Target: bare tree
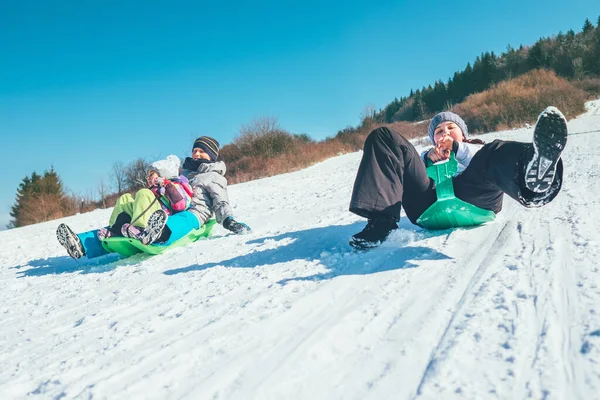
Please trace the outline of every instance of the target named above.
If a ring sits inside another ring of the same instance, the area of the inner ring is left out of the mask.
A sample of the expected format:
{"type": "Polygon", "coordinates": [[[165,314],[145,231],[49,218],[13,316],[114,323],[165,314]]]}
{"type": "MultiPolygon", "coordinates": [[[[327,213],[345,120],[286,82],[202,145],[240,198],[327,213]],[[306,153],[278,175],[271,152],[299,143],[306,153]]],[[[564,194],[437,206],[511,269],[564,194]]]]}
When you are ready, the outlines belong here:
{"type": "Polygon", "coordinates": [[[126,172],[126,168],[123,162],[117,160],[112,167],[112,176],[111,176],[113,180],[114,188],[117,192],[118,196],[125,191],[127,180],[126,172]]]}
{"type": "MultiPolygon", "coordinates": [[[[255,119],[248,124],[240,126],[239,135],[234,139],[233,143],[239,150],[242,155],[254,157],[272,157],[276,155],[290,151],[298,140],[295,140],[293,135],[281,128],[276,117],[261,117],[255,119]]],[[[226,152],[231,155],[232,151],[226,152]]]]}
{"type": "MultiPolygon", "coordinates": [[[[281,130],[278,119],[277,117],[269,116],[263,116],[253,120],[248,124],[244,124],[240,127],[238,139],[247,136],[248,136],[253,138],[263,136],[272,132],[281,130]]],[[[236,137],[236,141],[238,140],[236,137]]]]}
{"type": "Polygon", "coordinates": [[[97,190],[100,197],[100,201],[102,205],[102,208],[106,208],[106,197],[108,194],[108,186],[105,184],[104,179],[101,178],[99,182],[97,190]]]}
{"type": "Polygon", "coordinates": [[[146,173],[149,167],[149,163],[142,158],[138,158],[138,159],[129,164],[125,169],[126,182],[126,186],[128,190],[137,190],[141,188],[145,187],[146,183],[145,176],[146,178],[146,173]]]}
{"type": "Polygon", "coordinates": [[[375,120],[376,111],[375,106],[371,104],[367,104],[363,109],[363,110],[360,116],[363,127],[364,126],[368,125],[374,122],[375,120]]]}

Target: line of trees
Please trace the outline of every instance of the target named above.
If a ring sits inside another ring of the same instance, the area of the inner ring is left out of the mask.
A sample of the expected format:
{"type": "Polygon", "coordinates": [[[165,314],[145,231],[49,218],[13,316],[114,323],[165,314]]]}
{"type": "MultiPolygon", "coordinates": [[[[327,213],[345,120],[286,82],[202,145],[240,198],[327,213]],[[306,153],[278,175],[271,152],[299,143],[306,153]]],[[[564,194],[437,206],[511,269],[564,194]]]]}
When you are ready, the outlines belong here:
{"type": "Polygon", "coordinates": [[[580,79],[591,76],[600,78],[600,16],[595,27],[589,19],[585,21],[582,31],[577,33],[570,29],[566,34],[561,33],[551,38],[542,38],[530,47],[520,46],[517,50],[508,45],[507,51],[499,56],[492,52],[486,52],[477,57],[471,66],[469,62],[465,69],[456,73],[445,83],[441,80],[421,89],[412,92],[406,97],[396,98],[381,110],[368,117],[379,122],[390,123],[394,121],[420,121],[463,101],[470,95],[484,91],[500,82],[515,78],[533,70],[542,68],[552,70],[559,76],[569,79],[580,79]]]}
{"type": "Polygon", "coordinates": [[[97,187],[98,200],[92,198],[93,196],[80,196],[68,193],[54,167],[42,174],[34,172],[29,176],[24,177],[17,189],[16,200],[10,211],[11,220],[7,227],[12,228],[19,227],[73,215],[78,212],[86,212],[98,208],[105,208],[113,205],[117,197],[126,192],[134,193],[145,185],[145,177],[150,163],[141,157],[128,164],[117,162],[113,164],[110,175],[110,184],[101,179],[97,187]]]}
{"type": "MultiPolygon", "coordinates": [[[[305,134],[294,134],[282,129],[275,117],[262,117],[242,126],[235,140],[221,149],[220,156],[228,163],[228,178],[232,183],[245,181],[298,169],[340,153],[360,149],[368,131],[378,124],[393,124],[410,137],[423,135],[426,125],[405,122],[425,119],[434,113],[461,104],[461,111],[469,121],[471,127],[483,129],[510,124],[528,118],[519,102],[532,103],[530,98],[543,99],[540,93],[551,94],[551,89],[561,90],[576,102],[583,104],[583,95],[573,95],[576,91],[563,78],[575,80],[593,76],[600,77],[600,17],[596,27],[587,19],[581,32],[577,34],[571,30],[552,38],[542,38],[530,47],[508,48],[506,52],[497,57],[493,52],[484,53],[462,71],[456,72],[447,83],[440,81],[393,101],[382,110],[376,111],[374,107],[366,107],[361,116],[361,124],[356,127],[348,127],[338,132],[336,136],[317,143],[305,134]],[[504,104],[485,104],[487,97],[499,96],[488,90],[493,87],[496,91],[519,92],[520,97],[514,99],[507,95],[504,104]],[[527,89],[511,89],[500,83],[521,76],[527,89]],[[539,69],[555,71],[546,76],[539,69]],[[528,81],[536,81],[535,88],[528,81]],[[470,95],[481,93],[479,97],[470,95]]],[[[10,213],[12,220],[8,227],[19,227],[113,205],[117,197],[126,192],[133,193],[145,185],[145,176],[150,162],[140,158],[128,164],[117,162],[113,164],[108,182],[101,180],[97,187],[98,200],[68,194],[54,168],[40,175],[36,173],[25,177],[18,187],[16,199],[10,213]]],[[[578,105],[574,104],[571,111],[576,114],[578,105]]]]}

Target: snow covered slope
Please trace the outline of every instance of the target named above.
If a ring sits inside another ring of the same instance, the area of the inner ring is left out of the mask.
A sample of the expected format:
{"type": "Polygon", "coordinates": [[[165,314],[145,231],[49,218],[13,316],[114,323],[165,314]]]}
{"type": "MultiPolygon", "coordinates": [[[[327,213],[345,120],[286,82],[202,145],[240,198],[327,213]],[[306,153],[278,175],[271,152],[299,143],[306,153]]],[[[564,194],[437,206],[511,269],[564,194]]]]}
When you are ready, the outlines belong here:
{"type": "MultiPolygon", "coordinates": [[[[600,227],[600,132],[572,135],[564,153],[565,181],[561,195],[545,209],[526,210],[508,198],[496,223],[472,229],[430,232],[414,227],[403,217],[400,228],[383,247],[367,253],[354,253],[347,244],[349,236],[363,228],[364,221],[346,211],[360,153],[339,156],[302,171],[233,186],[230,192],[236,215],[255,230],[249,236],[231,236],[217,226],[214,238],[153,257],[141,255],[122,260],[114,255],[83,263],[69,259],[53,234],[60,221],[81,232],[105,224],[111,210],[103,210],[0,233],[0,398],[144,398],[239,399],[300,398],[320,399],[489,398],[593,399],[600,393],[600,227]]],[[[600,103],[590,103],[588,113],[569,123],[571,133],[600,130],[600,103]]],[[[530,142],[532,128],[486,135],[486,141],[496,137],[530,142]]]]}

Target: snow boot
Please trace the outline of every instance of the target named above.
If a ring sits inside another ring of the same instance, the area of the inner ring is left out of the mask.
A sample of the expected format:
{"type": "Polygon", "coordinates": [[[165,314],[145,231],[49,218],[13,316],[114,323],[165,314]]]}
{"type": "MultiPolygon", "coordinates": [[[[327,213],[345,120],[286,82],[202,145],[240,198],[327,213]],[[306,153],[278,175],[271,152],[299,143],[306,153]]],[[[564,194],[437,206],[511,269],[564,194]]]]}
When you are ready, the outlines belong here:
{"type": "Polygon", "coordinates": [[[140,240],[139,239],[143,229],[130,224],[131,223],[126,223],[121,226],[121,235],[124,237],[132,238],[140,240]]]}
{"type": "Polygon", "coordinates": [[[352,236],[349,242],[351,246],[359,250],[365,250],[379,246],[380,244],[384,242],[392,231],[398,228],[397,223],[392,218],[385,216],[378,216],[368,220],[368,223],[362,231],[352,236]]]}
{"type": "Polygon", "coordinates": [[[560,111],[555,107],[547,107],[540,115],[534,129],[533,142],[534,153],[531,159],[527,164],[525,170],[525,186],[533,192],[540,193],[546,192],[551,186],[554,179],[557,163],[566,144],[568,132],[566,119],[560,111]]]}
{"type": "Polygon", "coordinates": [[[74,259],[78,259],[85,255],[85,250],[81,241],[79,237],[65,224],[61,223],[58,227],[56,232],[57,238],[59,242],[67,251],[70,257],[74,259]]]}
{"type": "Polygon", "coordinates": [[[98,239],[101,241],[102,241],[105,239],[113,236],[112,232],[107,228],[99,228],[96,234],[98,239]]]}
{"type": "Polygon", "coordinates": [[[168,218],[168,214],[164,210],[160,209],[152,213],[149,218],[148,223],[146,227],[139,236],[139,240],[145,245],[153,244],[158,238],[160,238],[168,218]]]}

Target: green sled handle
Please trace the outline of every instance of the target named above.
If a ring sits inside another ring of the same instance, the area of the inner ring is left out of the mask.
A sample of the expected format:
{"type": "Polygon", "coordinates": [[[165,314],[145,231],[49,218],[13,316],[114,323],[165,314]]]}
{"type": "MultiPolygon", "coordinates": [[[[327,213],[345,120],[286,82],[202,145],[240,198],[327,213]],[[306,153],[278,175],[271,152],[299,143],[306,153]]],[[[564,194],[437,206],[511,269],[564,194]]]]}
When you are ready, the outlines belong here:
{"type": "Polygon", "coordinates": [[[428,208],[417,220],[417,224],[425,228],[433,230],[479,225],[484,223],[493,221],[496,216],[494,212],[480,208],[455,197],[452,180],[452,178],[458,170],[458,163],[453,152],[449,160],[436,163],[427,167],[427,175],[436,182],[436,187],[437,201],[428,208]]]}
{"type": "Polygon", "coordinates": [[[106,251],[113,253],[117,253],[126,257],[143,252],[153,255],[159,254],[169,249],[183,246],[196,241],[204,237],[208,237],[216,223],[216,219],[211,219],[199,228],[191,231],[185,236],[168,245],[155,244],[145,245],[136,239],[121,237],[113,237],[107,238],[102,241],[102,245],[106,251]]]}

